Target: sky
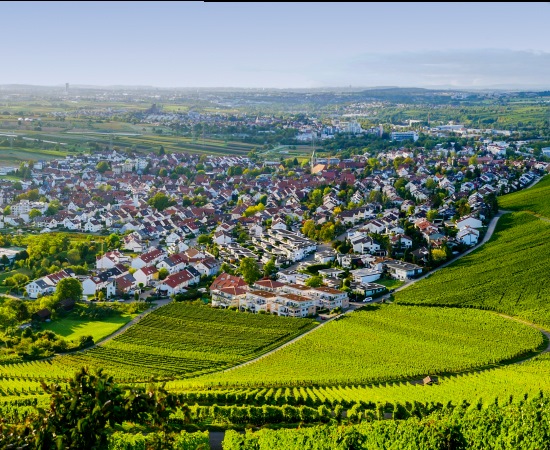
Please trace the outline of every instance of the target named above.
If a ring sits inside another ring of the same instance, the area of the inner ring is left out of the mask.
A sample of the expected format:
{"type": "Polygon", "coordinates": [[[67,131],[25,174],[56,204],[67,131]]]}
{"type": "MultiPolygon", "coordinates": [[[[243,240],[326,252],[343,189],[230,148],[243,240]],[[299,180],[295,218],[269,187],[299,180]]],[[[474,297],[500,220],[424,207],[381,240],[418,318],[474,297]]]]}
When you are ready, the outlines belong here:
{"type": "Polygon", "coordinates": [[[365,87],[386,86],[446,88],[550,88],[550,2],[530,3],[253,3],[151,2],[4,2],[0,3],[2,62],[0,66],[0,84],[70,85],[186,87],[313,88],[328,87],[365,87]]]}

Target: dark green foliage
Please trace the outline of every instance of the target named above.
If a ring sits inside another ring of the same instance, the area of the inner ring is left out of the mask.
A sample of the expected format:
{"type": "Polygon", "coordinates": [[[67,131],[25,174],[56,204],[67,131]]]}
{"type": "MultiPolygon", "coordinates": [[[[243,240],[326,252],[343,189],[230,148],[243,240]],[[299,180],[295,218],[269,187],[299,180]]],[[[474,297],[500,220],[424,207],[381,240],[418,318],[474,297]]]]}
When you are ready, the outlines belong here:
{"type": "Polygon", "coordinates": [[[114,426],[125,421],[133,421],[164,430],[168,418],[176,405],[176,398],[162,390],[149,387],[145,389],[125,389],[115,384],[113,377],[105,374],[99,369],[94,375],[86,368],[81,368],[66,388],[56,384],[47,385],[43,383],[43,388],[51,397],[49,408],[45,410],[39,408],[36,414],[28,417],[25,422],[15,425],[0,423],[0,447],[8,449],[10,444],[16,447],[26,444],[39,450],[56,449],[104,449],[114,426]]]}

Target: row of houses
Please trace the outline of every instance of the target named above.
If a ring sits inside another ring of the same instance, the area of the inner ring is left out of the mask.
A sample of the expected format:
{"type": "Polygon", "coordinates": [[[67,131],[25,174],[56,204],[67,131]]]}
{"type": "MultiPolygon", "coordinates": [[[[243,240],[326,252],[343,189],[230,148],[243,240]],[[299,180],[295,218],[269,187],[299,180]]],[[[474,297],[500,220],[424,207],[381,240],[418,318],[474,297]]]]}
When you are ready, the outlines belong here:
{"type": "Polygon", "coordinates": [[[248,310],[257,313],[261,311],[282,316],[299,317],[304,317],[315,314],[318,309],[348,308],[349,304],[348,293],[328,287],[321,287],[313,288],[296,284],[286,284],[268,279],[258,280],[251,288],[240,278],[229,274],[223,273],[216,278],[210,287],[213,306],[225,308],[236,307],[242,310],[248,310]]]}

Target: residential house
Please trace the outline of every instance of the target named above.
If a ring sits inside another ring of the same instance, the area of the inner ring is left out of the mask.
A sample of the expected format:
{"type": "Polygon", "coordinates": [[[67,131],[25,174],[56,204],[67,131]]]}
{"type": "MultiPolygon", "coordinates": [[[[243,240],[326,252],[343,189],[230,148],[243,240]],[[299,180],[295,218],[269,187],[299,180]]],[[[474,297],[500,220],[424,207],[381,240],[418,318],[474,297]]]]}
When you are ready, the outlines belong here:
{"type": "Polygon", "coordinates": [[[165,254],[162,250],[155,248],[152,250],[137,257],[132,260],[131,265],[134,268],[139,269],[146,266],[151,265],[155,265],[159,262],[164,258],[165,254]]]}
{"type": "Polygon", "coordinates": [[[96,269],[109,269],[114,267],[119,264],[129,263],[130,259],[129,257],[123,254],[117,250],[107,252],[103,255],[96,257],[96,269]]]}
{"type": "Polygon", "coordinates": [[[146,266],[137,270],[133,275],[138,285],[141,284],[144,286],[151,286],[155,284],[154,282],[159,279],[159,270],[154,266],[146,266]]]}

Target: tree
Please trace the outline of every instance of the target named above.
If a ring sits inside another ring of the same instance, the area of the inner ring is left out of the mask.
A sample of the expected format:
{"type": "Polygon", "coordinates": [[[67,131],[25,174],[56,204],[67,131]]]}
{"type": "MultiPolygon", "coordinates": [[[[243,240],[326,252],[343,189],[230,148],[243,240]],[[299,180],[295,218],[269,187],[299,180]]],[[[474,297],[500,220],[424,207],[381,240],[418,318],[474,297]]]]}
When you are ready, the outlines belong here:
{"type": "Polygon", "coordinates": [[[159,149],[158,155],[161,156],[165,155],[165,150],[162,144],[159,149]]]}
{"type": "Polygon", "coordinates": [[[159,275],[159,280],[163,280],[167,278],[169,276],[169,272],[168,269],[164,268],[162,268],[159,270],[158,277],[159,275]]]}
{"type": "Polygon", "coordinates": [[[265,277],[269,277],[273,275],[277,270],[274,258],[271,258],[264,266],[264,275],[265,277]]]}
{"type": "Polygon", "coordinates": [[[9,205],[4,208],[3,213],[6,216],[11,215],[11,206],[9,205]]]}
{"type": "Polygon", "coordinates": [[[431,209],[433,210],[429,210],[426,216],[427,220],[431,222],[432,221],[437,217],[439,211],[431,209]]]}
{"type": "Polygon", "coordinates": [[[437,185],[436,181],[432,178],[428,178],[425,185],[427,189],[431,191],[435,189],[437,185]]]}
{"type": "Polygon", "coordinates": [[[329,222],[323,224],[319,233],[319,239],[325,242],[328,242],[333,240],[335,235],[335,225],[329,222]]]}
{"type": "Polygon", "coordinates": [[[48,216],[52,216],[56,214],[59,210],[61,205],[60,204],[58,200],[56,200],[58,199],[54,200],[49,204],[47,210],[46,208],[45,215],[48,216]]]}
{"type": "Polygon", "coordinates": [[[46,449],[56,448],[90,450],[108,447],[108,438],[114,427],[126,421],[146,422],[154,426],[159,426],[173,413],[177,403],[176,397],[150,385],[145,390],[137,388],[124,389],[115,383],[112,376],[104,374],[100,368],[94,375],[88,368],[81,368],[66,387],[59,384],[41,384],[46,393],[50,395],[50,405],[47,411],[39,410],[38,416],[25,424],[26,429],[16,433],[11,433],[14,438],[14,448],[22,445],[25,441],[23,436],[33,435],[34,441],[33,448],[46,449]]]}
{"type": "Polygon", "coordinates": [[[316,235],[316,226],[314,220],[310,219],[305,221],[301,229],[302,233],[306,236],[312,239],[315,239],[316,235]]]}
{"type": "Polygon", "coordinates": [[[447,259],[447,255],[445,250],[443,249],[434,249],[432,250],[431,251],[431,256],[432,254],[433,261],[438,262],[443,261],[447,259]]]}
{"type": "Polygon", "coordinates": [[[323,282],[321,277],[317,276],[312,276],[305,281],[305,285],[309,287],[318,287],[322,286],[323,282]]]}
{"type": "Polygon", "coordinates": [[[77,279],[73,278],[64,278],[57,284],[55,294],[57,301],[70,300],[74,300],[76,301],[81,299],[83,291],[82,284],[77,279]]]}
{"type": "Polygon", "coordinates": [[[29,217],[31,220],[37,217],[42,217],[42,212],[37,209],[33,208],[29,213],[29,217]]]}
{"type": "Polygon", "coordinates": [[[312,202],[316,207],[320,206],[323,202],[323,194],[320,189],[314,189],[310,195],[310,198],[312,202]]]}
{"type": "Polygon", "coordinates": [[[121,242],[120,237],[118,234],[112,233],[106,239],[107,244],[109,248],[115,249],[119,247],[120,243],[121,242]]]}
{"type": "Polygon", "coordinates": [[[96,169],[99,173],[103,173],[110,169],[109,163],[106,161],[101,161],[96,165],[96,169]]]}
{"type": "Polygon", "coordinates": [[[206,234],[201,234],[197,239],[197,243],[203,245],[211,245],[213,241],[211,236],[206,234]]]}
{"type": "Polygon", "coordinates": [[[148,204],[152,206],[158,210],[161,211],[165,209],[172,204],[174,204],[175,203],[171,201],[167,195],[162,192],[157,192],[153,197],[148,200],[148,204]]]}
{"type": "Polygon", "coordinates": [[[251,257],[246,257],[241,260],[239,267],[239,271],[245,281],[249,284],[251,284],[258,280],[262,275],[260,271],[257,263],[255,259],[251,257]]]}
{"type": "Polygon", "coordinates": [[[79,263],[81,259],[80,257],[80,253],[78,249],[75,248],[70,250],[67,253],[67,258],[70,264],[77,264],[79,263]]]}

